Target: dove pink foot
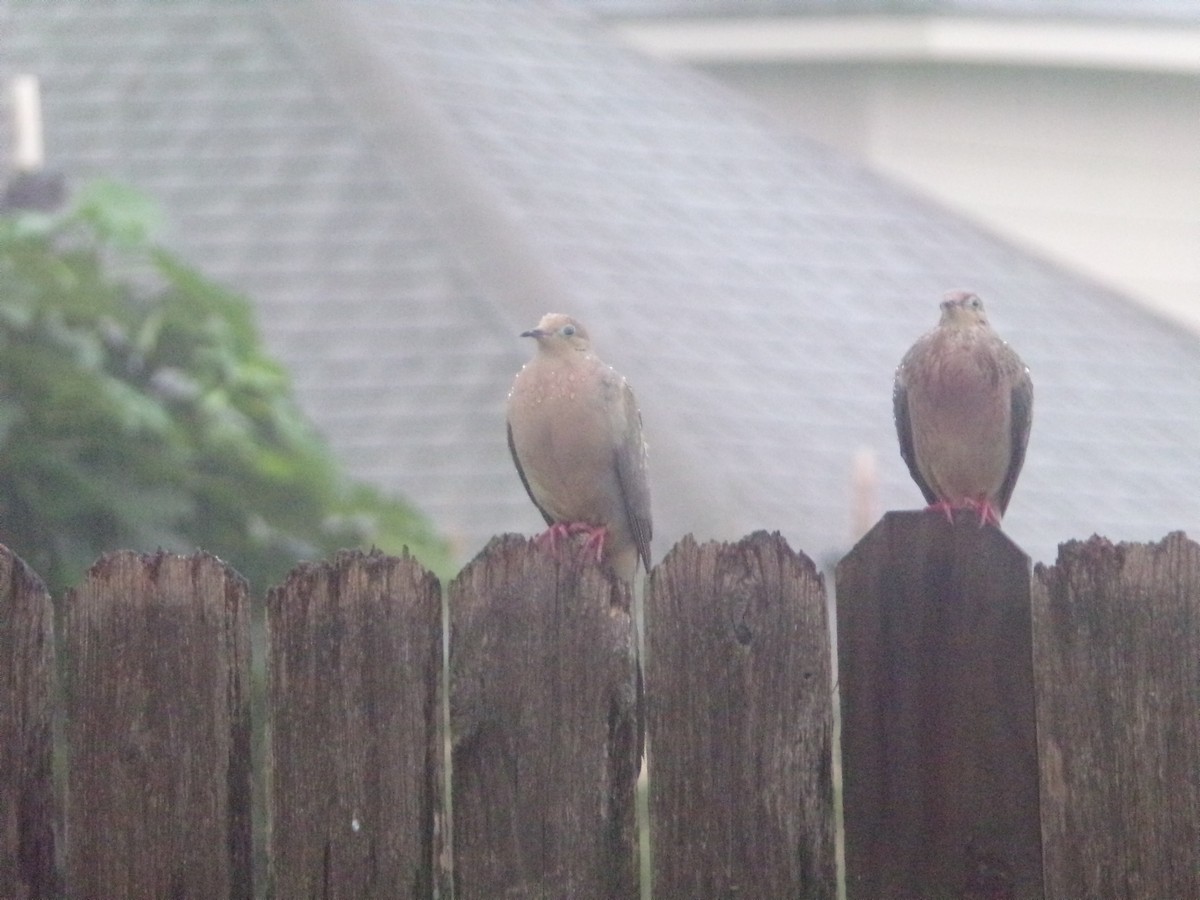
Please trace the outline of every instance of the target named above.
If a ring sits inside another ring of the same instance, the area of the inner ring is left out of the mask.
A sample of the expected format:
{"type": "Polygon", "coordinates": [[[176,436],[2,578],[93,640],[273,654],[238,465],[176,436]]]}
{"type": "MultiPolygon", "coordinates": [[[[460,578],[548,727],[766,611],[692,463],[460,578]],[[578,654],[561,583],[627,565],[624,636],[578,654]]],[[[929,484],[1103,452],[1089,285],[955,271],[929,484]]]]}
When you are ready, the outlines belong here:
{"type": "Polygon", "coordinates": [[[981,499],[966,498],[956,505],[946,501],[941,501],[927,506],[925,510],[943,514],[952,525],[954,521],[954,511],[958,509],[970,509],[978,514],[980,527],[989,524],[1000,526],[1001,519],[1000,514],[996,507],[985,498],[981,499]]]}
{"type": "Polygon", "coordinates": [[[964,501],[963,506],[978,512],[980,527],[990,524],[1000,527],[1001,517],[997,508],[985,497],[981,499],[968,499],[964,501]]]}
{"type": "Polygon", "coordinates": [[[557,553],[559,542],[568,539],[571,533],[571,527],[572,523],[555,522],[535,539],[537,544],[544,547],[548,546],[553,553],[557,553]]]}
{"type": "Polygon", "coordinates": [[[601,560],[604,546],[607,535],[607,528],[603,526],[597,526],[583,522],[556,522],[535,539],[540,546],[549,546],[552,552],[557,553],[560,542],[579,534],[587,534],[583,547],[587,550],[595,552],[597,563],[601,560]]]}
{"type": "Polygon", "coordinates": [[[594,550],[595,554],[595,559],[597,563],[601,562],[603,557],[604,548],[608,534],[608,528],[605,526],[590,526],[584,525],[578,530],[587,532],[588,536],[584,544],[585,550],[590,551],[594,550]]]}

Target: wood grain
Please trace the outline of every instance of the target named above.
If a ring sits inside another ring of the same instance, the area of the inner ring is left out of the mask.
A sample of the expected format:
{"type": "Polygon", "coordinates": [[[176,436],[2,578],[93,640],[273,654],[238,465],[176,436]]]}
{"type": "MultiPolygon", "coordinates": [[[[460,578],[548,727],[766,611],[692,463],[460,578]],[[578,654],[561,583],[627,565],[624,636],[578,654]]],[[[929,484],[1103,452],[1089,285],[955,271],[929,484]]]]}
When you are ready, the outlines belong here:
{"type": "Polygon", "coordinates": [[[1038,723],[1042,761],[1042,797],[1047,883],[1049,897],[1160,898],[1200,897],[1200,545],[1175,532],[1158,544],[1112,544],[1100,537],[1061,545],[1056,565],[1036,568],[1034,588],[1038,682],[1038,723]]]}
{"type": "Polygon", "coordinates": [[[246,584],[213,556],[140,555],[125,551],[103,556],[65,601],[65,630],[68,762],[65,829],[68,890],[72,897],[247,898],[251,897],[250,766],[248,682],[249,648],[246,584]]]}
{"type": "Polygon", "coordinates": [[[836,896],[832,771],[832,682],[826,597],[821,577],[808,559],[794,553],[780,536],[759,532],[735,544],[680,542],[653,572],[646,601],[648,730],[654,897],[826,898],[836,896]]]}
{"type": "Polygon", "coordinates": [[[52,603],[43,582],[19,557],[0,545],[0,897],[27,900],[56,896],[57,884],[55,836],[59,813],[52,775],[52,749],[55,652],[52,603]]]}
{"type": "Polygon", "coordinates": [[[302,565],[267,596],[268,705],[272,713],[267,755],[270,838],[268,854],[271,885],[276,897],[386,898],[432,896],[434,877],[434,831],[441,773],[441,721],[438,701],[442,659],[440,590],[437,580],[413,559],[344,551],[328,562],[302,565]]]}
{"type": "Polygon", "coordinates": [[[639,700],[636,651],[628,587],[602,572],[573,545],[547,551],[517,535],[494,539],[449,587],[454,874],[457,900],[492,900],[496,898],[632,898],[637,896],[634,794],[640,759],[639,700]]]}
{"type": "Polygon", "coordinates": [[[1029,559],[996,528],[980,527],[973,513],[960,513],[953,524],[934,512],[889,512],[837,567],[838,663],[841,700],[847,888],[849,898],[1041,898],[1042,892],[1037,748],[1033,686],[1029,559]]]}

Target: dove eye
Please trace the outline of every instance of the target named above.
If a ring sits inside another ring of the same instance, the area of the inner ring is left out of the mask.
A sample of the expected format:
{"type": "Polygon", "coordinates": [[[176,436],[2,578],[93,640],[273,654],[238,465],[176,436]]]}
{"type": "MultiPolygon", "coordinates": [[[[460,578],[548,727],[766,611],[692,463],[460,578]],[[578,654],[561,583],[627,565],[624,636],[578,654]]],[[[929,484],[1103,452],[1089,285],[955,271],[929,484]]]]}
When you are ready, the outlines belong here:
{"type": "Polygon", "coordinates": [[[560,332],[562,335],[568,337],[572,336],[576,333],[576,329],[574,325],[568,324],[563,326],[560,332]]]}

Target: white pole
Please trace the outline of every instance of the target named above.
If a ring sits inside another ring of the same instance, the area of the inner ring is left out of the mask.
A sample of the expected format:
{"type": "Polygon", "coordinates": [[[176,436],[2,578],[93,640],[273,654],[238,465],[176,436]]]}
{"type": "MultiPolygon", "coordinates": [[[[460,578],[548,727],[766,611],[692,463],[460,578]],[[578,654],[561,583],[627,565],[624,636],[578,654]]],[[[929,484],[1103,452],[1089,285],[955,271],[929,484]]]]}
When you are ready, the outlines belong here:
{"type": "Polygon", "coordinates": [[[878,478],[875,452],[869,448],[863,447],[856,451],[853,458],[851,482],[852,504],[851,508],[853,540],[857,541],[873,527],[878,516],[878,478]]]}
{"type": "Polygon", "coordinates": [[[11,87],[13,100],[14,166],[18,172],[39,172],[44,165],[43,129],[39,81],[35,75],[17,75],[12,80],[11,87]]]}

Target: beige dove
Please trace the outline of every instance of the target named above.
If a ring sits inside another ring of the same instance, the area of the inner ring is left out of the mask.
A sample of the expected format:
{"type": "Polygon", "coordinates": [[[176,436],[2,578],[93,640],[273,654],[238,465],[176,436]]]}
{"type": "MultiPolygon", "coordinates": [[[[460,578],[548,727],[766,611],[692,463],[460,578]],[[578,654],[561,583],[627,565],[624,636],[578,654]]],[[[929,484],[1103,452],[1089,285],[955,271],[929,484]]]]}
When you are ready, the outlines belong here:
{"type": "Polygon", "coordinates": [[[508,442],[522,484],[550,527],[542,537],[552,543],[569,534],[587,533],[587,544],[622,580],[633,582],[639,561],[648,569],[652,528],[646,452],[640,414],[632,391],[625,379],[592,352],[587,331],[577,320],[563,314],[548,314],[532,329],[521,334],[536,341],[536,353],[515,378],[507,403],[508,442]]]}
{"type": "Polygon", "coordinates": [[[1006,511],[1025,458],[1031,425],[1033,389],[1029,371],[1017,354],[990,327],[982,301],[973,293],[951,292],[943,298],[939,325],[918,339],[904,357],[896,372],[893,399],[896,425],[902,457],[930,506],[952,516],[953,509],[968,508],[978,511],[981,523],[998,524],[1006,511]]]}

